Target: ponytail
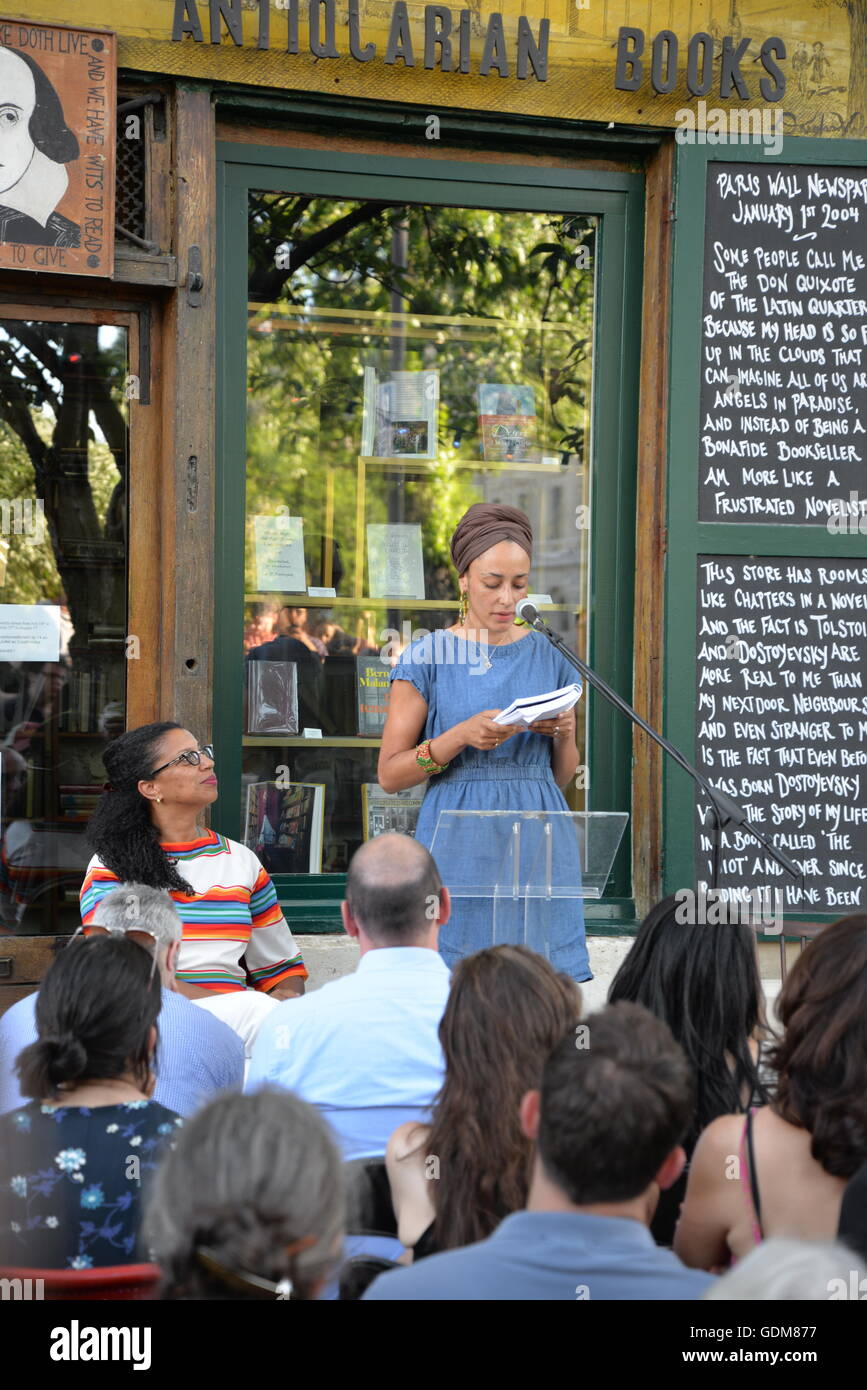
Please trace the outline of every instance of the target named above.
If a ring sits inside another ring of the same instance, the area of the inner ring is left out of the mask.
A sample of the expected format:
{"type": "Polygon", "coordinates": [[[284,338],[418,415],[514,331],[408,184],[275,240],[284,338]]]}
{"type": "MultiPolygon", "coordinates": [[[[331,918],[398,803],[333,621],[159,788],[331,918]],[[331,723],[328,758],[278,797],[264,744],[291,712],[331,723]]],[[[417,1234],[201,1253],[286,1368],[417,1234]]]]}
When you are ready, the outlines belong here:
{"type": "Polygon", "coordinates": [[[87,1068],[87,1052],[82,1043],[70,1031],[62,1034],[48,1034],[22,1050],[17,1061],[22,1094],[36,1097],[53,1096],[62,1084],[74,1083],[84,1076],[87,1068]]]}

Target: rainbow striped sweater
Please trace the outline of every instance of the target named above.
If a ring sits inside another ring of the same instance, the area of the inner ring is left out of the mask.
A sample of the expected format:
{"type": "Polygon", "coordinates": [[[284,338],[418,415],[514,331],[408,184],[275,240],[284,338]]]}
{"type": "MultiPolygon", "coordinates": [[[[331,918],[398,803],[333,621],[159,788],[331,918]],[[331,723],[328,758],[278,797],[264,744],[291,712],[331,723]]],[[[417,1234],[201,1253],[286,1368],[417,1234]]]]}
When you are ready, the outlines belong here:
{"type": "MultiPolygon", "coordinates": [[[[162,847],[177,864],[178,872],[194,890],[192,896],[174,890],[170,893],[184,925],[177,974],[181,980],[221,993],[246,989],[246,973],[257,990],[268,991],[290,976],[308,976],[296,942],[282,914],[271,878],[254,853],[246,847],[211,830],[202,837],[186,843],[162,843],[162,847]]],[[[82,923],[87,927],[99,902],[120,880],[95,855],[88,865],[80,896],[82,923]]]]}

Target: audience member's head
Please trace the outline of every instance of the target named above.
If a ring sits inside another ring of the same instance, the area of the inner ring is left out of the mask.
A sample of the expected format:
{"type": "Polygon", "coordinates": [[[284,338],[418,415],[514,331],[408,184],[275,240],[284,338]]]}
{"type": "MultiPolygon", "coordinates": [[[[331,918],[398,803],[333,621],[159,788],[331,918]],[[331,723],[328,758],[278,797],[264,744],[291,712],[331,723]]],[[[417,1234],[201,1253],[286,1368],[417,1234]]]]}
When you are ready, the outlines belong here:
{"type": "Polygon", "coordinates": [[[705,1300],[732,1301],[827,1301],[864,1297],[858,1291],[867,1271],[861,1258],[840,1242],[807,1241],[776,1237],[765,1240],[714,1283],[703,1296],[705,1300]]]}
{"type": "Polygon", "coordinates": [[[833,923],[806,947],[788,974],[777,1001],[777,1012],[786,1032],[771,1057],[779,1073],[775,1108],[783,1119],[810,1132],[812,1156],[830,1175],[850,1179],[867,1159],[867,914],[856,914],[833,923]]]}
{"type": "Polygon", "coordinates": [[[12,747],[4,746],[0,748],[0,775],[2,779],[3,813],[4,817],[10,818],[19,814],[23,808],[22,804],[24,800],[23,793],[26,787],[28,767],[26,759],[12,747]]]}
{"type": "Polygon", "coordinates": [[[719,1115],[742,1111],[752,1095],[764,1103],[768,1098],[748,1042],[764,1025],[763,999],[753,932],[745,924],[693,924],[679,920],[684,914],[673,895],[657,904],[646,917],[608,992],[609,1003],[628,1002],[640,1004],[667,1024],[691,1065],[696,1085],[696,1108],[686,1140],[691,1147],[700,1132],[719,1115]]]}
{"type": "Polygon", "coordinates": [[[445,1064],[445,1080],[435,1103],[424,1152],[438,1156],[438,1179],[430,1185],[436,1213],[434,1228],[436,1247],[443,1251],[487,1237],[506,1215],[524,1207],[531,1169],[532,1146],[521,1130],[519,1114],[522,1097],[528,1089],[538,1086],[544,1060],[558,1040],[575,1029],[581,1010],[580,990],[569,977],[557,973],[546,959],[523,946],[501,945],[461,959],[453,973],[450,993],[439,1030],[445,1064]]]}
{"type": "Polygon", "coordinates": [[[156,1022],[161,1003],[160,975],[154,970],[153,954],[126,938],[102,937],[76,939],[54,959],[46,973],[37,996],[36,1013],[38,1040],[21,1051],[17,1064],[22,1094],[43,1101],[54,1101],[63,1090],[72,1090],[90,1081],[127,1080],[146,1093],[152,1088],[151,1063],[156,1043],[156,1022]]]}
{"type": "Polygon", "coordinates": [[[287,1091],[262,1090],[250,1095],[225,1095],[212,1102],[187,1123],[175,1148],[158,1173],[149,1209],[148,1235],[165,1278],[163,1297],[180,1299],[317,1297],[339,1257],[344,1225],[343,1167],[325,1123],[316,1110],[287,1091]]]}
{"type": "Polygon", "coordinates": [[[678,1178],[686,1160],[682,1144],[693,1114],[694,1088],[691,1067],[667,1026],[643,1007],[621,1001],[589,1017],[556,1046],[545,1064],[539,1091],[530,1091],[521,1104],[524,1131],[537,1142],[537,1175],[576,1208],[630,1207],[649,1224],[660,1188],[669,1186],[678,1178]]]}
{"type": "Polygon", "coordinates": [[[162,983],[170,987],[174,977],[182,934],[182,923],[174,904],[167,892],[135,883],[124,883],[103,897],[98,904],[87,930],[88,935],[94,937],[104,934],[123,936],[148,950],[152,955],[155,949],[162,983]]]}
{"type": "Polygon", "coordinates": [[[346,897],[342,907],[344,925],[348,934],[358,938],[362,948],[427,945],[435,947],[439,927],[448,920],[450,903],[448,891],[442,884],[437,867],[428,850],[412,837],[388,832],[361,846],[351,859],[347,876],[346,897]]]}

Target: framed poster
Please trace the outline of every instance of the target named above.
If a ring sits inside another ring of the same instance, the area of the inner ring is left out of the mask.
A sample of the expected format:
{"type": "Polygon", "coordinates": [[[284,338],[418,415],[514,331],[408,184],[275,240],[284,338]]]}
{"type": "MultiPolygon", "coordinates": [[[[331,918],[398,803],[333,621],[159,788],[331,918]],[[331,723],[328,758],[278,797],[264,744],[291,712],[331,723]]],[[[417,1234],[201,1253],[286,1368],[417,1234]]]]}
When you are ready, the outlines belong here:
{"type": "Polygon", "coordinates": [[[0,267],[106,277],[113,273],[114,237],[116,87],[116,38],[113,33],[0,18],[0,267]]]}

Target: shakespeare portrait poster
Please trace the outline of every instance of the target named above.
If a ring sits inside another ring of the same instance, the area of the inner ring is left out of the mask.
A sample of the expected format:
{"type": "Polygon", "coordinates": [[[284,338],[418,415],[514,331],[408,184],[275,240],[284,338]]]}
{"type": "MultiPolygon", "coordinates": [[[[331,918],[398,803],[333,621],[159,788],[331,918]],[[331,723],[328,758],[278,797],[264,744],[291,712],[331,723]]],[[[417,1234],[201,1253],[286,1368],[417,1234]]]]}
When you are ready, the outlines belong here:
{"type": "Polygon", "coordinates": [[[0,18],[0,267],[104,277],[112,275],[114,243],[116,39],[113,33],[0,18]]]}

